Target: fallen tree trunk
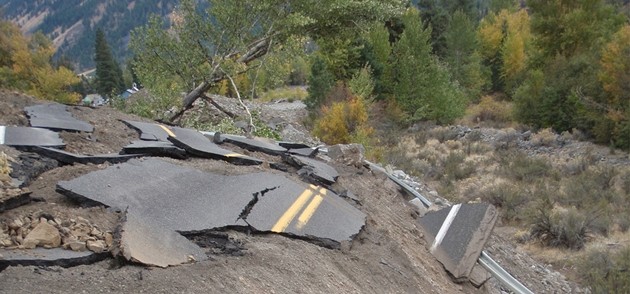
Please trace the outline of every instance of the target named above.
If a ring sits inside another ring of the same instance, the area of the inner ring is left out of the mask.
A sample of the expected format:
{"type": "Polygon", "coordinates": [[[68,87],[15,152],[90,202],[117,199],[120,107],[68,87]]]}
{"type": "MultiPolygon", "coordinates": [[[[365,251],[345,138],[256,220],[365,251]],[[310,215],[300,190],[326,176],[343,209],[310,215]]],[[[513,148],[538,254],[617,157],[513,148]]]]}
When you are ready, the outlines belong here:
{"type": "MultiPolygon", "coordinates": [[[[194,102],[201,97],[215,84],[227,78],[225,72],[220,71],[214,73],[213,77],[209,80],[205,80],[184,96],[182,109],[169,118],[170,123],[174,121],[182,115],[186,111],[191,108],[194,102]]],[[[270,37],[266,37],[256,41],[251,44],[249,50],[243,55],[237,59],[237,62],[247,64],[267,54],[270,46],[270,37]]],[[[231,54],[232,57],[237,54],[231,54]]],[[[215,101],[213,105],[217,106],[215,101]]]]}

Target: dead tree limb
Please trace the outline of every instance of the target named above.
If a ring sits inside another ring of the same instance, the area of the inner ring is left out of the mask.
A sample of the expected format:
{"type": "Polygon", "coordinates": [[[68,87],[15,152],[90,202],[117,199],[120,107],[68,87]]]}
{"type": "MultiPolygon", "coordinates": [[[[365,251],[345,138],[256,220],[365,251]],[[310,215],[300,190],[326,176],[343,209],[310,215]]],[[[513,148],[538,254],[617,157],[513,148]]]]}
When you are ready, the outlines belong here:
{"type": "MultiPolygon", "coordinates": [[[[212,87],[215,84],[227,78],[224,72],[213,71],[214,73],[210,79],[205,80],[184,96],[183,101],[182,110],[177,113],[168,120],[172,122],[181,116],[186,111],[191,108],[193,103],[212,87]]],[[[237,62],[247,64],[263,56],[269,51],[271,36],[254,41],[249,45],[249,50],[238,59],[237,62]]],[[[236,53],[232,53],[231,55],[236,55],[236,53]]]]}
{"type": "Polygon", "coordinates": [[[252,138],[252,133],[255,132],[255,127],[253,123],[253,118],[251,113],[249,109],[244,103],[242,100],[240,93],[234,81],[230,75],[224,72],[224,74],[229,80],[236,94],[239,101],[239,102],[246,112],[247,112],[249,120],[249,124],[245,131],[248,138],[252,138]]]}

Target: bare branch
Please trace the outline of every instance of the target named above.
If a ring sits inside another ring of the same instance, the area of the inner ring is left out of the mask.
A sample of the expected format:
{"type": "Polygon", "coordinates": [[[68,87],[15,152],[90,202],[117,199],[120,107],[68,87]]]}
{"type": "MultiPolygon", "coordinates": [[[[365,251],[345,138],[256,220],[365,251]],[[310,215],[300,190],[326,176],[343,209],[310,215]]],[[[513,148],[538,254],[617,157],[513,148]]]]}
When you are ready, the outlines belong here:
{"type": "Polygon", "coordinates": [[[243,102],[239,91],[234,81],[231,76],[224,71],[223,70],[224,75],[229,79],[234,90],[241,105],[247,113],[249,118],[249,128],[245,130],[246,132],[246,136],[249,138],[253,137],[252,136],[252,132],[255,132],[255,127],[253,123],[253,119],[251,113],[249,109],[243,102]]]}

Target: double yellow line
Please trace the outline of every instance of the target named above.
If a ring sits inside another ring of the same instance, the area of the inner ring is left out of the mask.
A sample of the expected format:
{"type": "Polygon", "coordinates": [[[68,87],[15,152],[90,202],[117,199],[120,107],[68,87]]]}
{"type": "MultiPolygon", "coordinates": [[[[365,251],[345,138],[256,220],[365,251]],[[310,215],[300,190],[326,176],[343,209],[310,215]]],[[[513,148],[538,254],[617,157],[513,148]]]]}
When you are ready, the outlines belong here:
{"type": "Polygon", "coordinates": [[[293,203],[278,220],[270,231],[280,233],[284,232],[289,225],[300,211],[311,198],[315,194],[315,195],[311,201],[302,212],[298,218],[297,229],[302,229],[308,222],[322,202],[327,190],[323,187],[318,190],[318,187],[314,185],[310,185],[309,189],[304,190],[302,193],[293,203]],[[318,192],[317,195],[313,192],[318,192]]]}

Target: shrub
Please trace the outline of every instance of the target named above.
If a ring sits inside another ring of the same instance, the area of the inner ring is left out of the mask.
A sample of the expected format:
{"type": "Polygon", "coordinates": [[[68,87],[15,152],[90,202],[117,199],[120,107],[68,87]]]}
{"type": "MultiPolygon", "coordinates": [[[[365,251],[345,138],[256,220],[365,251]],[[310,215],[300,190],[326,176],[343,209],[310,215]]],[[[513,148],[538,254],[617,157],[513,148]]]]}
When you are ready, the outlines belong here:
{"type": "Polygon", "coordinates": [[[478,104],[473,105],[468,108],[466,112],[468,119],[472,122],[494,122],[506,124],[512,122],[513,118],[512,113],[512,103],[505,101],[498,101],[492,96],[483,96],[478,104]]]}
{"type": "Polygon", "coordinates": [[[333,102],[331,106],[324,106],[321,111],[322,115],[316,122],[313,133],[328,144],[344,144],[352,142],[354,138],[369,138],[373,132],[372,128],[368,126],[368,106],[364,99],[357,97],[349,97],[347,101],[333,102]]]}
{"type": "Polygon", "coordinates": [[[550,173],[551,166],[544,159],[536,158],[531,158],[520,152],[499,152],[498,155],[502,166],[501,173],[508,178],[519,181],[532,182],[535,180],[548,176],[550,173]]]}
{"type": "Polygon", "coordinates": [[[586,217],[574,208],[569,209],[565,211],[552,211],[549,206],[544,205],[537,208],[538,214],[532,218],[532,227],[530,231],[532,237],[538,239],[545,245],[555,247],[563,247],[576,250],[583,249],[586,239],[588,221],[586,217]]]}
{"type": "Polygon", "coordinates": [[[524,204],[528,202],[529,198],[525,191],[514,185],[505,183],[490,187],[489,189],[483,192],[482,199],[492,204],[500,209],[501,215],[505,220],[520,220],[521,216],[522,216],[521,209],[524,204]]]}
{"type": "Polygon", "coordinates": [[[448,180],[461,180],[470,177],[475,171],[475,166],[470,163],[465,163],[465,155],[460,152],[450,152],[443,162],[444,169],[444,173],[448,180]]]}
{"type": "Polygon", "coordinates": [[[557,135],[553,132],[553,130],[549,128],[546,128],[541,130],[533,135],[532,136],[532,142],[537,146],[549,146],[547,147],[555,146],[557,141],[556,139],[557,135]]]}
{"type": "Polygon", "coordinates": [[[579,274],[583,281],[583,285],[588,285],[593,293],[630,293],[630,280],[628,277],[628,270],[630,267],[630,247],[627,247],[615,253],[597,250],[592,252],[581,262],[577,264],[579,274]]]}

